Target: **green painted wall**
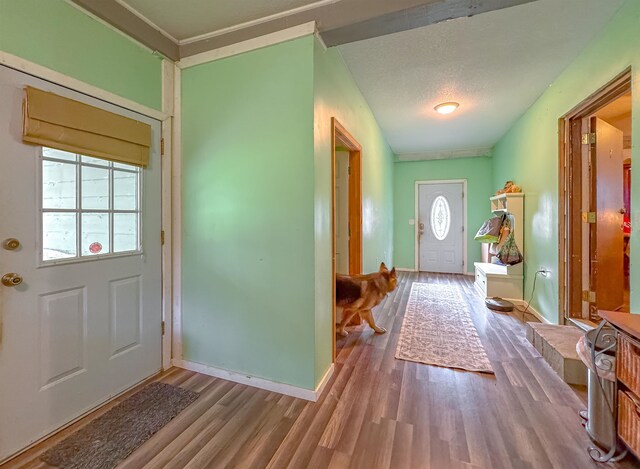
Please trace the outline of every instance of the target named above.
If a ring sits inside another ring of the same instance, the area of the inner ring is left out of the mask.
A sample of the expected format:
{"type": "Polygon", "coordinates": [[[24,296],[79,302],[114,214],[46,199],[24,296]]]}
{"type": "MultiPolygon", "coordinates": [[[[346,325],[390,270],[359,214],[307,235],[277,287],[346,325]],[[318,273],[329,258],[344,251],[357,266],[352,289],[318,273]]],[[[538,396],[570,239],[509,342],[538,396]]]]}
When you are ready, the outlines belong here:
{"type": "MultiPolygon", "coordinates": [[[[632,159],[634,166],[640,157],[640,1],[627,1],[612,20],[518,121],[499,142],[494,149],[494,186],[500,186],[508,179],[512,179],[523,188],[525,194],[525,297],[530,298],[535,271],[543,267],[551,270],[551,277],[539,279],[532,305],[550,321],[557,323],[559,286],[558,279],[558,119],[629,66],[633,68],[633,86],[632,159]]],[[[640,238],[637,234],[640,227],[640,190],[633,190],[632,195],[632,219],[634,230],[631,240],[631,309],[640,313],[640,238]]],[[[634,169],[632,184],[635,188],[640,187],[640,172],[634,169]]]]}
{"type": "Polygon", "coordinates": [[[156,109],[161,109],[161,59],[155,56],[148,50],[118,33],[62,0],[0,0],[0,50],[17,56],[75,78],[113,93],[156,109]]]}
{"type": "Polygon", "coordinates": [[[486,157],[445,160],[395,162],[394,167],[394,260],[397,267],[408,269],[415,269],[415,235],[414,226],[409,225],[409,220],[415,218],[415,182],[428,180],[467,179],[467,192],[466,196],[467,208],[467,271],[474,273],[474,263],[481,260],[481,245],[473,239],[477,230],[487,218],[491,216],[489,198],[494,193],[493,168],[493,159],[486,157]]]}
{"type": "Polygon", "coordinates": [[[365,272],[376,271],[381,261],[391,264],[393,259],[393,155],[369,107],[355,83],[340,54],[335,48],[325,51],[318,41],[315,41],[314,64],[315,203],[315,303],[316,325],[315,337],[316,371],[316,384],[321,380],[331,362],[332,335],[331,254],[331,117],[336,117],[362,146],[363,236],[363,268],[365,272]]]}
{"type": "Polygon", "coordinates": [[[184,359],[310,389],[314,389],[314,186],[313,121],[313,37],[303,38],[187,69],[182,72],[183,210],[183,289],[182,294],[184,359]]]}

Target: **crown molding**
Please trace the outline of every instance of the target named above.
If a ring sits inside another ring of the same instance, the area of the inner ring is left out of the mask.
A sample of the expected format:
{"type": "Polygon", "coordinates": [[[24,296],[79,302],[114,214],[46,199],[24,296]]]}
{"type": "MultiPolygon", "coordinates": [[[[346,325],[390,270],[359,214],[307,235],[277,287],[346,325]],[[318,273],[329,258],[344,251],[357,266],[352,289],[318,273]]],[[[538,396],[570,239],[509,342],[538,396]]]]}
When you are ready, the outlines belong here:
{"type": "Polygon", "coordinates": [[[117,1],[91,0],[69,0],[79,7],[121,31],[138,42],[174,61],[179,60],[179,47],[177,43],[165,35],[140,17],[134,14],[117,1]]]}
{"type": "Polygon", "coordinates": [[[487,157],[492,156],[493,147],[476,147],[472,148],[452,150],[442,150],[414,153],[396,154],[397,160],[399,162],[413,161],[436,160],[454,159],[478,157],[487,157]]]}
{"type": "MultiPolygon", "coordinates": [[[[294,8],[259,18],[234,25],[191,37],[176,41],[180,46],[208,39],[226,34],[279,19],[288,17],[300,13],[305,12],[326,6],[334,4],[343,0],[320,0],[313,3],[294,8]]],[[[126,0],[115,0],[123,3],[126,0]]]]}
{"type": "Polygon", "coordinates": [[[144,22],[159,32],[164,36],[169,39],[173,42],[178,45],[180,44],[180,40],[175,37],[155,23],[124,0],[113,0],[124,8],[144,22]]]}
{"type": "Polygon", "coordinates": [[[316,28],[315,22],[310,22],[262,36],[198,54],[183,59],[176,65],[183,69],[210,62],[232,56],[266,47],[306,36],[315,34],[316,28]]]}

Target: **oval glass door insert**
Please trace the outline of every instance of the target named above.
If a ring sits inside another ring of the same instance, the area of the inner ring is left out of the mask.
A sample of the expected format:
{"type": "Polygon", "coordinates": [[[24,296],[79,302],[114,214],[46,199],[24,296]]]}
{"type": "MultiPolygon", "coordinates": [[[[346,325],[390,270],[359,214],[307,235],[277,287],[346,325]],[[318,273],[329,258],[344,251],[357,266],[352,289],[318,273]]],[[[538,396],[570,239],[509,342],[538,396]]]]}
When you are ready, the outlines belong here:
{"type": "Polygon", "coordinates": [[[431,230],[436,239],[441,241],[445,239],[449,232],[451,220],[451,215],[449,203],[445,197],[439,194],[432,203],[431,212],[431,230]]]}

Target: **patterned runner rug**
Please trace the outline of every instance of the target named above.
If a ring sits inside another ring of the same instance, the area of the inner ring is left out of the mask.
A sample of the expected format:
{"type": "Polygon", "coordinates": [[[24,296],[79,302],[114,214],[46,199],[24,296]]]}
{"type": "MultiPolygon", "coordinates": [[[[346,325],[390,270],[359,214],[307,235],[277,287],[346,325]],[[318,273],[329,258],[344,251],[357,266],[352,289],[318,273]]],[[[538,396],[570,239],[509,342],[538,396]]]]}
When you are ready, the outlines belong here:
{"type": "Polygon", "coordinates": [[[458,288],[447,284],[418,283],[414,281],[405,313],[395,357],[400,359],[445,367],[481,372],[494,373],[493,369],[473,323],[467,306],[458,288]]]}

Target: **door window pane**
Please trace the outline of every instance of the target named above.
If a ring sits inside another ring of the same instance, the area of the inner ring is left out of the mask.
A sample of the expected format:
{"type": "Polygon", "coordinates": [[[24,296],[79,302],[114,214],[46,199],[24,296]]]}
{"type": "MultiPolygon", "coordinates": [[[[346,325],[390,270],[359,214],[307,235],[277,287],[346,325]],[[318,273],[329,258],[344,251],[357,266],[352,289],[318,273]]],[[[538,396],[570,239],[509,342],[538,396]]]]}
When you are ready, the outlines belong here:
{"type": "Polygon", "coordinates": [[[134,165],[114,162],[113,167],[117,169],[126,169],[124,170],[134,171],[138,172],[140,169],[140,167],[134,165]]]}
{"type": "Polygon", "coordinates": [[[76,174],[77,166],[72,163],[66,163],[43,160],[42,185],[42,207],[50,209],[76,209],[76,174]]]}
{"type": "Polygon", "coordinates": [[[440,195],[435,198],[435,199],[432,205],[431,212],[431,226],[432,232],[436,239],[441,241],[445,239],[449,233],[451,217],[450,208],[448,201],[444,196],[440,195]]]}
{"type": "Polygon", "coordinates": [[[134,213],[114,213],[114,252],[134,251],[138,249],[138,214],[134,213]]]}
{"type": "Polygon", "coordinates": [[[82,210],[100,209],[109,210],[109,169],[105,169],[86,166],[81,166],[82,180],[82,210]]]}
{"type": "Polygon", "coordinates": [[[120,171],[113,171],[114,185],[114,210],[137,210],[137,184],[138,174],[120,171]]]}
{"type": "Polygon", "coordinates": [[[77,234],[76,213],[47,212],[43,214],[42,224],[43,260],[47,261],[52,260],[70,258],[77,256],[77,250],[76,246],[77,234]]]}
{"type": "Polygon", "coordinates": [[[43,156],[48,158],[52,158],[76,162],[77,160],[77,155],[73,153],[68,152],[51,148],[43,147],[43,156]]]}
{"type": "Polygon", "coordinates": [[[82,155],[81,158],[81,162],[84,163],[95,165],[104,166],[109,166],[110,162],[107,160],[96,158],[86,156],[82,155]]]}
{"type": "Polygon", "coordinates": [[[121,253],[139,252],[141,248],[140,234],[141,214],[140,207],[141,169],[135,166],[113,162],[43,147],[41,163],[42,196],[41,200],[42,226],[42,261],[71,260],[80,260],[85,257],[99,256],[121,253]]]}
{"type": "Polygon", "coordinates": [[[109,239],[109,213],[82,213],[82,256],[89,256],[101,254],[106,254],[110,252],[109,239]]]}

